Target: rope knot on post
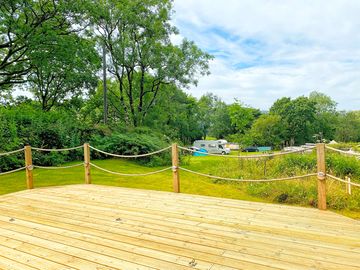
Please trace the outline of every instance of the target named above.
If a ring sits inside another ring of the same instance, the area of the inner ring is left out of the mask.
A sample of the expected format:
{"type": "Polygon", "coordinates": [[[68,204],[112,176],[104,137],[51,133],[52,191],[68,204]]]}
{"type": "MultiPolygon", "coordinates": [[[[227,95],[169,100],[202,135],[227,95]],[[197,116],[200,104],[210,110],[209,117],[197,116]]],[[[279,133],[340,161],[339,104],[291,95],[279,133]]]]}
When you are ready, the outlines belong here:
{"type": "Polygon", "coordinates": [[[34,167],[33,165],[30,165],[26,166],[26,169],[30,171],[31,171],[35,168],[34,167]]]}
{"type": "Polygon", "coordinates": [[[318,172],[317,174],[318,178],[318,180],[322,180],[321,181],[326,179],[326,173],[322,172],[318,172]]]}
{"type": "Polygon", "coordinates": [[[171,167],[173,172],[175,172],[180,168],[177,166],[173,166],[171,167]]]}

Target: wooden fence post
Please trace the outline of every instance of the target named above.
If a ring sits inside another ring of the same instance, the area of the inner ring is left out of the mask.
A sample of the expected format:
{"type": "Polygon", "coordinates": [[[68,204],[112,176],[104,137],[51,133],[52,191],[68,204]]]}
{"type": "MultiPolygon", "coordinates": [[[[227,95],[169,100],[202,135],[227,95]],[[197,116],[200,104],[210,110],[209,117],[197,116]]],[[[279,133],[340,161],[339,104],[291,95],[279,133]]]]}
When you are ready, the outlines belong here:
{"type": "Polygon", "coordinates": [[[90,147],[89,143],[84,143],[84,158],[85,176],[85,184],[91,184],[90,164],[90,147]]]}
{"type": "Polygon", "coordinates": [[[175,193],[179,193],[180,192],[180,188],[179,169],[179,161],[178,152],[178,148],[176,143],[173,143],[172,146],[172,161],[173,179],[173,189],[175,193]]]}
{"type": "Polygon", "coordinates": [[[31,146],[27,145],[26,147],[25,145],[25,158],[26,174],[26,178],[27,188],[29,189],[33,189],[33,172],[32,155],[31,146]]]}
{"type": "Polygon", "coordinates": [[[321,210],[326,210],[326,172],[325,151],[325,144],[323,143],[319,143],[315,146],[317,146],[317,169],[318,189],[318,208],[321,210]]]}
{"type": "Polygon", "coordinates": [[[345,179],[348,183],[346,185],[346,190],[347,194],[351,195],[351,178],[347,176],[346,175],[345,179]]]}

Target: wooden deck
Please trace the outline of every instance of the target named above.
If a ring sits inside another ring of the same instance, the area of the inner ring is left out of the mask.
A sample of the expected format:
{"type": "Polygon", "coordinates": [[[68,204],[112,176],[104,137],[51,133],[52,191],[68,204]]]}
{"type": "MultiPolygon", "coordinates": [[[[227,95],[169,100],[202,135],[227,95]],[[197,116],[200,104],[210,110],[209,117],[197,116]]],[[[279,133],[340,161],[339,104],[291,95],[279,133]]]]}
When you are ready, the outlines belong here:
{"type": "Polygon", "coordinates": [[[187,269],[257,269],[360,269],[360,223],[333,213],[312,209],[285,206],[173,193],[91,185],[66,186],[36,189],[0,196],[0,269],[83,269],[87,270],[122,269],[164,269],[168,270],[187,269]]]}

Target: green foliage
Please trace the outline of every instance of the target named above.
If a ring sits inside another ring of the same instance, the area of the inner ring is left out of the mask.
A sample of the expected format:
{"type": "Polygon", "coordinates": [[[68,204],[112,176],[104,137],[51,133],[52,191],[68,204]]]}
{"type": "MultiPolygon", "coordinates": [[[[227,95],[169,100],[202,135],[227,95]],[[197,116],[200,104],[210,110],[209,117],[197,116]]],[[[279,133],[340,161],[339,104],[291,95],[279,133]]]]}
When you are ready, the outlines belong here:
{"type": "Polygon", "coordinates": [[[99,58],[94,46],[94,42],[81,38],[74,34],[62,35],[47,36],[48,40],[40,46],[29,52],[29,57],[33,68],[28,77],[29,86],[30,90],[42,104],[42,109],[48,111],[55,105],[60,103],[67,99],[84,95],[88,89],[94,88],[97,84],[97,80],[96,73],[100,66],[99,58]]]}
{"type": "MultiPolygon", "coordinates": [[[[28,144],[35,147],[48,148],[61,148],[77,146],[89,139],[89,135],[94,131],[90,128],[84,126],[81,122],[76,120],[76,116],[73,112],[64,109],[60,109],[48,112],[44,112],[38,107],[27,103],[11,107],[0,107],[0,151],[3,152],[21,148],[28,144]]],[[[70,153],[34,153],[34,163],[38,165],[53,165],[76,158],[82,153],[75,150],[70,153]]],[[[22,167],[24,162],[22,154],[6,157],[0,159],[0,166],[1,170],[8,170],[17,167],[22,167]]]]}
{"type": "MultiPolygon", "coordinates": [[[[105,137],[97,135],[92,138],[91,143],[93,145],[97,148],[106,152],[123,155],[136,155],[150,153],[169,146],[169,142],[160,139],[161,137],[160,135],[152,132],[148,129],[140,128],[129,131],[114,132],[110,135],[105,137]]],[[[136,161],[140,162],[149,166],[155,166],[168,165],[170,161],[170,151],[164,153],[147,157],[137,158],[136,157],[136,161]]],[[[97,152],[93,152],[93,158],[105,158],[106,155],[97,152]]]]}
{"type": "Polygon", "coordinates": [[[283,142],[284,135],[285,133],[285,129],[282,123],[280,115],[261,115],[253,124],[249,133],[250,138],[253,142],[248,144],[249,145],[253,144],[256,145],[271,146],[275,148],[279,149],[283,142]]]}
{"type": "MultiPolygon", "coordinates": [[[[34,71],[33,53],[40,49],[46,54],[51,54],[54,47],[54,40],[60,38],[64,38],[71,33],[78,32],[82,27],[81,23],[83,18],[82,4],[75,1],[65,1],[61,0],[55,1],[46,0],[42,1],[30,0],[23,1],[17,0],[2,0],[0,7],[0,86],[6,86],[10,87],[18,83],[23,83],[27,82],[26,77],[31,71],[34,71]],[[47,47],[48,51],[43,50],[47,47]]],[[[65,49],[67,44],[62,44],[65,49]]]]}
{"type": "Polygon", "coordinates": [[[274,169],[277,175],[283,174],[291,176],[297,175],[298,173],[307,172],[311,172],[316,171],[316,155],[317,154],[314,153],[310,154],[305,154],[301,155],[301,154],[283,156],[275,165],[274,169]]]}
{"type": "Polygon", "coordinates": [[[336,131],[335,138],[337,141],[344,142],[359,142],[360,140],[360,111],[351,111],[349,112],[341,112],[338,118],[337,126],[336,131]]]}
{"type": "Polygon", "coordinates": [[[201,138],[202,133],[199,115],[199,110],[196,99],[186,94],[174,85],[168,85],[159,95],[157,106],[150,111],[144,123],[144,125],[163,134],[174,141],[180,141],[187,144],[191,144],[195,140],[201,138]]]}
{"type": "Polygon", "coordinates": [[[350,157],[352,156],[347,157],[334,153],[332,154],[328,154],[326,157],[326,164],[329,169],[330,174],[331,173],[336,173],[337,176],[344,178],[345,176],[349,176],[357,178],[360,178],[360,161],[355,157],[350,157]]]}
{"type": "Polygon", "coordinates": [[[336,110],[337,103],[328,96],[322,93],[316,91],[312,91],[309,96],[309,100],[315,103],[316,114],[315,115],[315,120],[312,125],[312,133],[318,135],[320,141],[323,139],[330,141],[334,138],[336,128],[338,124],[337,121],[338,116],[336,110]]]}
{"type": "Polygon", "coordinates": [[[230,105],[229,108],[229,113],[231,121],[232,124],[239,133],[243,133],[248,129],[251,127],[252,122],[253,122],[258,111],[252,108],[244,106],[244,105],[237,101],[236,102],[230,105]]]}
{"type": "Polygon", "coordinates": [[[277,115],[281,117],[283,125],[286,129],[285,139],[290,145],[297,144],[302,144],[306,142],[312,141],[311,127],[311,123],[315,120],[315,114],[316,110],[315,106],[315,102],[310,100],[306,97],[301,96],[293,100],[289,98],[282,98],[277,100],[270,109],[270,114],[277,115]]]}
{"type": "Polygon", "coordinates": [[[184,87],[197,83],[197,74],[204,75],[208,74],[208,62],[212,57],[198,48],[192,41],[185,40],[179,45],[172,45],[170,36],[177,34],[177,29],[171,25],[170,20],[172,5],[172,1],[166,0],[147,1],[139,0],[134,1],[124,0],[120,1],[110,0],[93,2],[89,7],[88,16],[99,34],[98,38],[101,44],[105,44],[109,58],[108,68],[117,80],[119,88],[119,99],[122,116],[127,126],[142,126],[148,114],[155,105],[159,95],[169,83],[184,87]]]}

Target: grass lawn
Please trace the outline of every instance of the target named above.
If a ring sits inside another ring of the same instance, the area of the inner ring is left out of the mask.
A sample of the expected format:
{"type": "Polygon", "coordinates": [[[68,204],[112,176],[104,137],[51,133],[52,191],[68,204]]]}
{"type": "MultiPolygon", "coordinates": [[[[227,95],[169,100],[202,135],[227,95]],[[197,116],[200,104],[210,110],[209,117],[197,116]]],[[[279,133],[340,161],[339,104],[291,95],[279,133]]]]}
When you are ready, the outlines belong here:
{"type": "MultiPolygon", "coordinates": [[[[136,177],[127,177],[115,175],[100,171],[95,168],[91,168],[92,182],[95,184],[117,186],[133,188],[158,190],[163,191],[172,191],[172,171],[168,171],[153,175],[136,177]]],[[[211,180],[204,177],[195,176],[186,172],[181,172],[180,178],[181,184],[181,192],[195,194],[257,201],[266,201],[249,195],[238,190],[236,186],[229,184],[223,184],[215,183],[211,180]]],[[[60,185],[79,184],[84,182],[84,167],[77,167],[75,168],[60,170],[38,169],[34,169],[34,187],[42,187],[60,185]]],[[[93,163],[107,169],[118,172],[127,173],[143,173],[150,172],[164,167],[146,167],[131,161],[120,159],[108,159],[106,160],[94,160],[93,163]]],[[[25,171],[22,171],[7,175],[0,176],[0,195],[26,189],[25,171]]],[[[195,169],[197,163],[194,163],[186,168],[195,169]]],[[[65,164],[68,165],[75,164],[75,162],[65,164]]]]}
{"type": "MultiPolygon", "coordinates": [[[[186,193],[253,201],[274,203],[274,198],[270,196],[258,196],[249,194],[247,184],[245,183],[233,183],[222,181],[216,181],[203,177],[193,175],[183,171],[180,171],[181,192],[186,193]]],[[[95,168],[91,168],[92,182],[94,184],[146,189],[165,191],[172,191],[172,171],[168,171],[153,175],[141,177],[126,177],[109,174],[101,171],[95,168]]],[[[40,187],[76,184],[84,183],[84,169],[82,166],[74,168],[61,170],[34,169],[34,188],[40,187]]],[[[150,172],[164,167],[145,167],[133,161],[121,159],[109,159],[105,160],[92,160],[93,163],[109,170],[125,173],[143,173],[150,172]]],[[[26,189],[25,172],[22,171],[7,175],[0,176],[0,195],[26,189]]],[[[184,167],[197,171],[208,172],[213,170],[215,166],[223,167],[225,163],[220,163],[218,157],[204,157],[190,158],[183,160],[184,167]]],[[[360,211],[343,210],[338,212],[351,217],[360,219],[360,211]]],[[[315,185],[316,179],[308,179],[315,185]]],[[[67,163],[66,165],[75,164],[73,163],[67,163]]],[[[257,185],[267,185],[265,184],[254,184],[257,185]]]]}

